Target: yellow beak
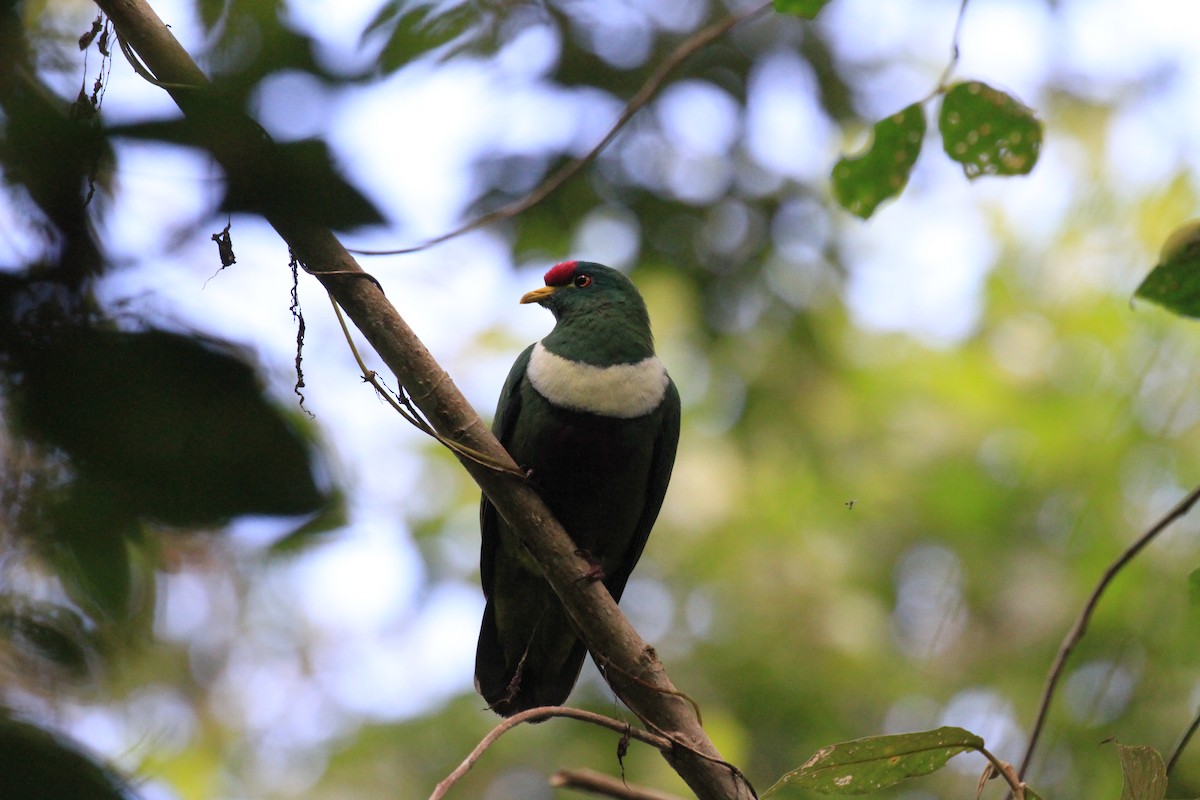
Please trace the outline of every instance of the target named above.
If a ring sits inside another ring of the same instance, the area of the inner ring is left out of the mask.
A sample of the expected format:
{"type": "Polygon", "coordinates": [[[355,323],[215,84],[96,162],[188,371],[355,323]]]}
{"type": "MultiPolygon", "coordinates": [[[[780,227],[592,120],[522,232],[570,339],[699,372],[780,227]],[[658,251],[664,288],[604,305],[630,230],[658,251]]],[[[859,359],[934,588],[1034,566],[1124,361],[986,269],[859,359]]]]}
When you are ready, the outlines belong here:
{"type": "Polygon", "coordinates": [[[556,286],[546,286],[531,291],[523,295],[519,301],[521,304],[538,303],[548,298],[561,288],[556,286]]]}

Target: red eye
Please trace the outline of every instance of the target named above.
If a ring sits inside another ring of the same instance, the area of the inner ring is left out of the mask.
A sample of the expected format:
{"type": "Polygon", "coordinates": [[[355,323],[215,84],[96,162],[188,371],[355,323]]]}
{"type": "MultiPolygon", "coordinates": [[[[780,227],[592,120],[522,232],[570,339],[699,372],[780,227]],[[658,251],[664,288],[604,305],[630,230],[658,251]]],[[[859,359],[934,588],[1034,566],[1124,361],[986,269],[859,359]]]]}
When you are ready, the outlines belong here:
{"type": "Polygon", "coordinates": [[[592,279],[590,275],[584,274],[580,274],[575,277],[573,283],[576,288],[585,288],[592,284],[592,279]]]}

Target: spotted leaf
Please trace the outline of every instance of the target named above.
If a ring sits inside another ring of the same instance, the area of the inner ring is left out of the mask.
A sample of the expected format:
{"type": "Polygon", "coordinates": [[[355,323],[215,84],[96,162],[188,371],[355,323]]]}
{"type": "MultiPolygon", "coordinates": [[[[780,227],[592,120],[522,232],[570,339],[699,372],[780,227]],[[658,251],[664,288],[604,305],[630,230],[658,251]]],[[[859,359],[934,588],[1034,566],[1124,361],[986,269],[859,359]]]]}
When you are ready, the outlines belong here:
{"type": "Polygon", "coordinates": [[[969,180],[986,175],[1021,175],[1029,173],[1037,162],[1043,137],[1042,125],[1032,111],[1012,96],[978,81],[954,84],[945,94],[939,118],[939,126],[945,151],[951,159],[959,163],[969,180]]]}
{"type": "Polygon", "coordinates": [[[985,744],[981,738],[961,728],[943,727],[935,730],[905,734],[871,737],[828,746],[817,752],[801,767],[786,774],[762,795],[762,800],[775,796],[800,796],[800,790],[815,791],[828,794],[854,795],[872,793],[910,778],[929,774],[941,768],[951,758],[959,753],[981,749],[985,744]]]}
{"type": "Polygon", "coordinates": [[[905,186],[919,154],[926,129],[926,121],[921,103],[915,103],[874,125],[872,140],[864,152],[843,158],[832,169],[833,194],[840,205],[863,219],[869,218],[880,203],[899,194],[905,186]]]}

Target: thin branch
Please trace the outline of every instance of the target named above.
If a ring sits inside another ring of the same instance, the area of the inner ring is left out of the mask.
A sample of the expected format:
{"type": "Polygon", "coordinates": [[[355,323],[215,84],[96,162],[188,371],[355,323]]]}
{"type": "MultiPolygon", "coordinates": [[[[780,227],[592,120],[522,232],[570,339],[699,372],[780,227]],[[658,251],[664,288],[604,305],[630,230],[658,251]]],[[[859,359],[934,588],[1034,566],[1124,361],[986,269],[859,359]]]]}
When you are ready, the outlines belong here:
{"type": "Polygon", "coordinates": [[[1200,711],[1198,711],[1187,730],[1184,733],[1174,748],[1166,764],[1166,773],[1169,778],[1173,769],[1182,753],[1189,743],[1193,736],[1200,727],[1200,711]]]}
{"type": "Polygon", "coordinates": [[[1017,800],[1025,800],[1026,794],[1026,786],[1022,781],[1012,765],[999,759],[985,747],[981,747],[977,749],[989,762],[989,767],[982,775],[976,797],[982,793],[982,788],[986,780],[994,774],[1003,777],[1009,785],[1010,796],[1017,800]]]}
{"type": "Polygon", "coordinates": [[[948,81],[959,63],[960,57],[959,43],[966,10],[969,0],[961,0],[960,6],[952,35],[950,59],[943,71],[935,87],[925,99],[926,102],[946,90],[948,81]]]}
{"type": "Polygon", "coordinates": [[[1026,775],[1043,729],[1056,688],[1065,668],[1066,661],[1086,632],[1087,627],[1102,595],[1117,574],[1168,526],[1186,514],[1200,498],[1200,485],[1187,495],[1147,530],[1108,567],[1089,597],[1074,624],[1064,638],[1049,672],[1030,737],[1018,774],[1022,779],[1026,775]]]}
{"type": "Polygon", "coordinates": [[[641,680],[635,675],[627,673],[607,658],[596,658],[597,665],[603,672],[609,669],[615,669],[621,672],[626,679],[639,684],[652,691],[659,691],[680,698],[690,705],[698,723],[703,724],[701,708],[694,698],[681,691],[675,690],[668,690],[653,686],[647,682],[641,680]]]}
{"type": "Polygon", "coordinates": [[[200,88],[193,84],[164,82],[158,79],[142,63],[133,49],[126,41],[118,28],[115,33],[119,48],[134,71],[147,82],[164,89],[179,89],[184,90],[200,88]]]}
{"type": "Polygon", "coordinates": [[[399,393],[394,394],[383,385],[376,371],[369,369],[354,342],[341,310],[333,294],[329,292],[329,297],[345,339],[364,381],[370,384],[385,401],[410,424],[461,457],[467,458],[490,469],[524,479],[526,475],[519,468],[515,468],[496,460],[473,448],[443,436],[430,425],[413,405],[402,387],[399,393]]]}
{"type": "Polygon", "coordinates": [[[655,69],[626,105],[617,119],[604,136],[589,152],[566,163],[525,196],[480,216],[452,230],[414,246],[391,250],[373,250],[349,249],[350,253],[369,256],[410,254],[424,250],[475,230],[518,215],[541,202],[567,182],[599,155],[637,112],[651,101],[674,70],[692,55],[722,36],[742,22],[762,14],[772,9],[772,2],[767,2],[760,6],[732,14],[699,31],[677,46],[655,69]]]}
{"type": "Polygon", "coordinates": [[[516,714],[502,721],[487,734],[458,767],[437,785],[429,800],[441,800],[452,786],[475,765],[485,752],[505,733],[521,724],[538,722],[555,717],[565,717],[604,727],[650,745],[663,752],[669,751],[672,746],[671,739],[633,728],[627,723],[595,713],[563,706],[547,706],[527,710],[516,714]]]}
{"type": "Polygon", "coordinates": [[[589,769],[562,770],[551,776],[549,783],[553,788],[565,788],[625,800],[683,800],[677,796],[643,786],[631,785],[623,781],[589,769]]]}

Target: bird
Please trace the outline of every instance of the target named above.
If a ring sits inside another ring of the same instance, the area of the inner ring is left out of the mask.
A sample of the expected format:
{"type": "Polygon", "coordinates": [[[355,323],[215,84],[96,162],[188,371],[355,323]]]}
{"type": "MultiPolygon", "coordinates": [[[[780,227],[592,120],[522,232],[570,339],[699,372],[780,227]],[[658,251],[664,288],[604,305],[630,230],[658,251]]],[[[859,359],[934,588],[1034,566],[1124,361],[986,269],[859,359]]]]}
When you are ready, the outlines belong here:
{"type": "MultiPolygon", "coordinates": [[[[681,416],[680,393],[656,354],[646,304],[631,280],[619,270],[588,261],[563,261],[544,274],[545,286],[524,294],[519,302],[547,307],[556,319],[552,331],[519,354],[502,388],[492,429],[591,566],[581,579],[601,579],[615,602],[619,600],[661,509],[676,456],[681,416]]],[[[486,602],[477,642],[475,686],[492,710],[504,717],[532,708],[564,704],[575,685],[587,651],[556,594],[506,521],[484,495],[480,505],[481,545],[480,576],[486,602]]]]}

